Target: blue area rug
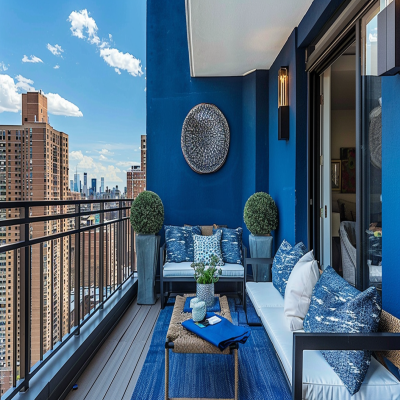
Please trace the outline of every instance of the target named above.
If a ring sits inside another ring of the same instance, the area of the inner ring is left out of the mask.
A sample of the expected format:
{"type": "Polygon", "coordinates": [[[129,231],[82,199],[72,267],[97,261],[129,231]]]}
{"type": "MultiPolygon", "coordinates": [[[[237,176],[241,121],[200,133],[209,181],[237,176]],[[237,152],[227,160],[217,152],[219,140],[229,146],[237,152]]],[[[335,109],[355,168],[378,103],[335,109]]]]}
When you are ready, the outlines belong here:
{"type": "MultiPolygon", "coordinates": [[[[232,355],[189,354],[175,354],[170,349],[170,397],[234,398],[234,361],[232,355]]],[[[291,399],[291,392],[276,356],[274,349],[263,327],[251,327],[251,334],[246,343],[239,348],[239,400],[287,400],[291,399]]],[[[169,306],[161,311],[155,327],[151,344],[134,392],[131,400],[164,400],[165,375],[165,340],[173,308],[169,306]]],[[[229,302],[233,323],[237,325],[247,325],[243,307],[230,298],[229,302]]],[[[248,298],[248,316],[249,322],[259,322],[258,316],[248,298]]]]}

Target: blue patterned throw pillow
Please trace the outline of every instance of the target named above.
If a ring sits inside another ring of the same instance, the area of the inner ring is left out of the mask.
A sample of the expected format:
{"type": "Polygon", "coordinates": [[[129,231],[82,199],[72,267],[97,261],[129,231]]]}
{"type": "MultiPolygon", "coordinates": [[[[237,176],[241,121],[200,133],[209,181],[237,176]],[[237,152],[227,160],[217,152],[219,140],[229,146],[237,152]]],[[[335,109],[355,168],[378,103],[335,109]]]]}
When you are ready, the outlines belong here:
{"type": "Polygon", "coordinates": [[[304,256],[307,250],[302,242],[300,242],[293,247],[285,240],[284,240],[278,250],[274,258],[272,268],[272,279],[274,287],[278,290],[283,298],[285,293],[287,282],[292,271],[297,262],[304,256]]]}
{"type": "MultiPolygon", "coordinates": [[[[222,232],[221,246],[222,256],[224,263],[234,264],[238,264],[243,265],[242,242],[242,235],[243,229],[240,227],[235,229],[223,228],[219,228],[222,232]]],[[[218,229],[213,228],[213,234],[217,232],[218,229]]]]}
{"type": "Polygon", "coordinates": [[[194,247],[193,234],[201,234],[201,229],[199,226],[189,227],[165,226],[166,259],[166,262],[173,262],[177,263],[184,262],[193,262],[194,258],[194,247]]]}
{"type": "MultiPolygon", "coordinates": [[[[362,293],[338,275],[332,267],[328,266],[323,273],[314,288],[309,309],[303,323],[305,332],[332,333],[368,333],[377,332],[382,308],[380,296],[375,287],[370,287],[362,293]]],[[[371,351],[320,351],[326,360],[342,381],[351,395],[358,392],[369,368],[371,357],[371,351]]]]}
{"type": "Polygon", "coordinates": [[[207,236],[193,235],[194,241],[194,262],[202,262],[206,265],[209,265],[211,261],[211,256],[213,255],[217,256],[219,260],[217,264],[219,266],[224,265],[221,249],[221,242],[222,232],[219,228],[212,236],[207,236]]]}

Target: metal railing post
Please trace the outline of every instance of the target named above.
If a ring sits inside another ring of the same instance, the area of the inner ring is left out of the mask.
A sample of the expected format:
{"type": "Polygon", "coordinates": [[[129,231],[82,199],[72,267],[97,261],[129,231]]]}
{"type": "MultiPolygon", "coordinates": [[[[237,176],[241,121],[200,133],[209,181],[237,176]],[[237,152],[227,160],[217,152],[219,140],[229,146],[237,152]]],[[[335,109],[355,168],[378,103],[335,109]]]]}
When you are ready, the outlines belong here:
{"type": "Polygon", "coordinates": [[[75,229],[79,231],[75,235],[75,274],[74,303],[74,324],[76,327],[75,334],[78,335],[80,334],[80,245],[81,247],[80,240],[80,205],[76,203],[75,208],[75,213],[78,214],[75,218],[75,229]]]}
{"type": "Polygon", "coordinates": [[[13,322],[13,359],[12,368],[13,372],[12,377],[14,387],[16,386],[17,368],[17,343],[18,339],[17,330],[17,314],[18,316],[17,309],[18,305],[17,296],[18,291],[17,287],[18,279],[17,280],[18,274],[18,250],[16,249],[12,251],[14,256],[13,275],[13,316],[12,314],[13,322]]]}
{"type": "Polygon", "coordinates": [[[104,222],[104,205],[103,201],[100,205],[100,225],[101,223],[99,234],[99,301],[100,309],[103,309],[103,304],[104,282],[104,226],[102,225],[104,222]]]}
{"type": "MultiPolygon", "coordinates": [[[[40,282],[39,283],[40,301],[39,299],[40,306],[39,304],[40,309],[39,313],[40,317],[40,361],[44,360],[43,359],[43,351],[44,343],[43,339],[44,319],[44,312],[43,314],[44,303],[43,299],[44,293],[44,280],[43,267],[44,269],[43,260],[44,255],[43,252],[43,243],[40,243],[40,259],[39,268],[40,266],[39,278],[40,282]]],[[[46,261],[47,263],[47,258],[46,261]]]]}
{"type": "Polygon", "coordinates": [[[121,290],[122,288],[122,277],[123,259],[122,250],[123,252],[122,239],[123,241],[122,224],[122,201],[119,201],[118,204],[119,209],[118,214],[119,218],[118,225],[118,237],[117,244],[118,248],[117,255],[118,253],[117,260],[117,268],[118,289],[121,290]]]}
{"type": "Polygon", "coordinates": [[[20,344],[20,377],[25,379],[21,391],[25,391],[29,389],[30,369],[30,343],[31,337],[30,314],[31,293],[30,282],[30,253],[31,249],[29,243],[30,238],[29,231],[29,205],[25,205],[22,209],[23,217],[23,228],[20,229],[22,242],[23,241],[25,246],[21,249],[20,262],[20,344]]]}

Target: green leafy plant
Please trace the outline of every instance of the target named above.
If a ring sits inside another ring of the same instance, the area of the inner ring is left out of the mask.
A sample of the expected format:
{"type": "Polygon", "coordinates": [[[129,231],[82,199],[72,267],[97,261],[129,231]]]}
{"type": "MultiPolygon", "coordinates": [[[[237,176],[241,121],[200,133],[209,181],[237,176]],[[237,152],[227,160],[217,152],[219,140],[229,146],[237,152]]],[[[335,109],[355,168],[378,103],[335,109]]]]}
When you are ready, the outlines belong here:
{"type": "Polygon", "coordinates": [[[141,234],[154,234],[158,232],[162,229],[164,221],[164,209],[163,204],[160,198],[156,193],[149,191],[141,192],[132,203],[130,219],[131,224],[135,232],[141,234]]]}
{"type": "Polygon", "coordinates": [[[207,268],[203,262],[196,263],[192,263],[191,266],[194,270],[194,277],[197,283],[202,284],[207,284],[216,283],[219,279],[219,277],[222,273],[222,269],[217,266],[219,259],[216,255],[212,255],[210,264],[207,268]]]}
{"type": "Polygon", "coordinates": [[[277,229],[278,225],[278,211],[275,202],[269,194],[262,192],[257,192],[250,197],[247,201],[244,208],[244,221],[248,229],[252,234],[257,236],[266,235],[270,235],[271,231],[277,229]]]}

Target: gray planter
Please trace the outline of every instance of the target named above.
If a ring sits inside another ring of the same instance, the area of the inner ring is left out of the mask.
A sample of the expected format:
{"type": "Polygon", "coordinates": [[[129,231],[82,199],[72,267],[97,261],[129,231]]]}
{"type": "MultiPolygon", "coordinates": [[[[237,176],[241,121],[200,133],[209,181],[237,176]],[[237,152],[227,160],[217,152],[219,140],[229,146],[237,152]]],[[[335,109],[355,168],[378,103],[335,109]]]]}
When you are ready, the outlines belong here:
{"type": "Polygon", "coordinates": [[[156,270],[158,262],[158,256],[160,240],[160,236],[154,235],[137,234],[136,237],[137,272],[138,278],[138,286],[137,303],[143,305],[150,305],[155,304],[156,300],[155,283],[156,270]]]}
{"type": "MultiPolygon", "coordinates": [[[[272,256],[273,236],[254,236],[252,233],[249,237],[249,241],[250,253],[252,258],[271,258],[272,256]]],[[[255,264],[252,265],[253,271],[253,275],[254,281],[259,282],[268,282],[272,281],[271,268],[272,264],[255,264]]]]}
{"type": "Polygon", "coordinates": [[[208,284],[201,284],[197,283],[196,294],[197,298],[205,302],[207,308],[208,307],[212,307],[214,304],[214,283],[208,284]]]}

